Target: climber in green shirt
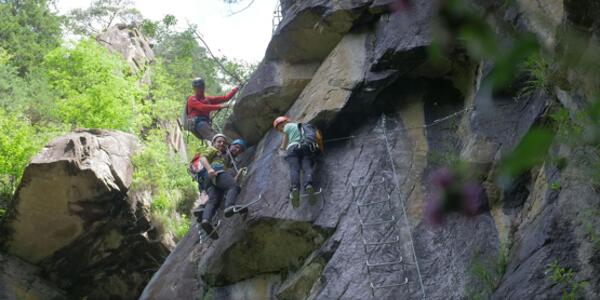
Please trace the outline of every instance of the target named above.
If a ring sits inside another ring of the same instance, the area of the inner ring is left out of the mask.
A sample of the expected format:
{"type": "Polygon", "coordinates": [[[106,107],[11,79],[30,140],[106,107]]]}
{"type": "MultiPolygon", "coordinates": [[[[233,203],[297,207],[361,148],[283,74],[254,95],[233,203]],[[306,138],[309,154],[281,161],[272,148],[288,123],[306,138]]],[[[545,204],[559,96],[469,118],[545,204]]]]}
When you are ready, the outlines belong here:
{"type": "Polygon", "coordinates": [[[203,189],[208,193],[208,200],[202,213],[200,225],[202,228],[211,238],[216,239],[218,236],[211,221],[224,196],[225,204],[224,216],[228,218],[234,214],[235,210],[235,201],[237,196],[241,190],[236,181],[232,172],[226,172],[225,159],[227,152],[227,137],[222,134],[216,134],[212,140],[212,145],[205,154],[199,157],[199,161],[203,168],[199,175],[203,183],[203,189]]]}
{"type": "Polygon", "coordinates": [[[302,124],[290,122],[288,117],[282,116],[275,119],[273,123],[273,127],[284,135],[280,148],[286,152],[285,159],[289,166],[290,170],[290,191],[289,198],[293,207],[299,207],[300,193],[300,173],[303,172],[304,191],[308,196],[309,204],[314,204],[316,200],[315,195],[315,190],[313,184],[313,176],[315,165],[316,157],[319,153],[319,147],[313,143],[304,143],[301,128],[302,124]]]}

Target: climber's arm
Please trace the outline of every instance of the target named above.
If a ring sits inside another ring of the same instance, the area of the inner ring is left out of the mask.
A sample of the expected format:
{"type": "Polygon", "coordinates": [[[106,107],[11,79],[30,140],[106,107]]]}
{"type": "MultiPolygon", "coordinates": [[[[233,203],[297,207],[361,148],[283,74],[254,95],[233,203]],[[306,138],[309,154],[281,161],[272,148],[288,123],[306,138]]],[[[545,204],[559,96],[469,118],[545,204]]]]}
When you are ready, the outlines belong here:
{"type": "Polygon", "coordinates": [[[206,96],[205,99],[209,101],[209,102],[213,104],[217,104],[222,103],[228,101],[237,93],[238,89],[239,88],[235,87],[228,93],[224,96],[206,96]]]}
{"type": "Polygon", "coordinates": [[[287,147],[288,141],[288,137],[285,133],[280,146],[280,150],[281,150],[285,151],[287,147]]]}

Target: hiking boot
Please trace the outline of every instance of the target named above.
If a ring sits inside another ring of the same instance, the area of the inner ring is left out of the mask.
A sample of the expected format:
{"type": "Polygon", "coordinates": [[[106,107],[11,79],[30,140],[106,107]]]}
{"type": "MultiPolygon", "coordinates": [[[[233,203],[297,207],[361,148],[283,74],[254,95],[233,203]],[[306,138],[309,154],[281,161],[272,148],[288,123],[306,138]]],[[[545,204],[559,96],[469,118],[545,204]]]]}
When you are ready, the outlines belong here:
{"type": "Polygon", "coordinates": [[[211,222],[205,219],[200,223],[201,227],[205,232],[211,239],[218,239],[218,235],[215,229],[211,223],[211,222]]]}
{"type": "Polygon", "coordinates": [[[227,206],[229,207],[225,208],[224,212],[224,216],[227,218],[229,218],[234,215],[235,211],[234,212],[235,206],[231,205],[233,206],[227,206]]]}
{"type": "Polygon", "coordinates": [[[199,219],[198,224],[199,222],[200,224],[204,209],[204,206],[199,206],[199,207],[193,210],[193,215],[197,218],[199,219]]]}
{"type": "Polygon", "coordinates": [[[313,186],[309,184],[305,188],[305,192],[307,195],[309,204],[312,206],[316,203],[317,199],[316,194],[315,196],[315,191],[313,186]]]}
{"type": "Polygon", "coordinates": [[[299,207],[299,203],[300,197],[298,188],[293,188],[290,192],[289,196],[291,204],[294,208],[298,208],[299,207]]]}

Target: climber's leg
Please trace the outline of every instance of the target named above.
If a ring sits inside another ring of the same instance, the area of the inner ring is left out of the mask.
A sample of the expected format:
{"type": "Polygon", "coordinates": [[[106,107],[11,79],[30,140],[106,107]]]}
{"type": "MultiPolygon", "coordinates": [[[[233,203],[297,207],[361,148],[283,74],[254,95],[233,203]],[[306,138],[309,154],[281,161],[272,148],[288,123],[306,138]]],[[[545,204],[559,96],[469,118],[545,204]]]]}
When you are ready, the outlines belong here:
{"type": "Polygon", "coordinates": [[[208,197],[208,201],[205,206],[205,208],[203,212],[202,221],[204,224],[204,221],[212,222],[212,219],[215,214],[218,207],[220,203],[222,196],[222,191],[215,186],[211,184],[207,190],[208,197]]]}
{"type": "Polygon", "coordinates": [[[308,185],[313,186],[313,176],[315,163],[315,159],[313,155],[308,153],[303,153],[301,158],[301,162],[303,175],[303,182],[305,189],[308,185]]]}
{"type": "Polygon", "coordinates": [[[299,147],[292,146],[287,152],[285,159],[289,166],[290,176],[290,200],[293,207],[299,207],[299,198],[300,178],[301,164],[299,147]]]}
{"type": "Polygon", "coordinates": [[[316,155],[311,151],[313,150],[307,148],[303,150],[301,161],[303,175],[304,192],[308,197],[308,201],[310,205],[314,205],[316,202],[315,189],[314,184],[313,177],[315,166],[316,155]]]}
{"type": "Polygon", "coordinates": [[[218,175],[216,183],[218,188],[224,192],[225,196],[225,208],[224,213],[225,217],[231,217],[234,213],[234,207],[237,195],[239,194],[240,190],[239,186],[237,186],[236,182],[233,176],[230,172],[223,172],[218,175]]]}
{"type": "Polygon", "coordinates": [[[210,120],[206,118],[198,117],[195,124],[194,131],[195,136],[203,140],[211,140],[212,138],[216,133],[212,128],[210,122],[210,120]]]}
{"type": "Polygon", "coordinates": [[[207,189],[207,192],[209,199],[207,203],[203,212],[202,221],[200,225],[207,235],[213,239],[217,239],[218,235],[212,223],[212,219],[219,205],[220,201],[222,197],[222,192],[218,188],[211,184],[207,189]]]}

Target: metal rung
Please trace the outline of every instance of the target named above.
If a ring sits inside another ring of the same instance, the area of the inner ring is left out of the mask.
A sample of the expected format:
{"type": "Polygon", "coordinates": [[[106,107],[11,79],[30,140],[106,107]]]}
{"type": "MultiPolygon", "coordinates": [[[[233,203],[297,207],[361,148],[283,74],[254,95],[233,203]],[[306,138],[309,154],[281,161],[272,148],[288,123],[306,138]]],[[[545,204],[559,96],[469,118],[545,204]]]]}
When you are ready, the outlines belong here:
{"type": "Polygon", "coordinates": [[[399,264],[403,262],[403,257],[401,256],[399,260],[395,261],[378,263],[371,263],[367,260],[365,263],[367,267],[377,267],[390,265],[399,264]]]}
{"type": "Polygon", "coordinates": [[[361,203],[358,201],[356,201],[357,205],[360,207],[368,206],[372,205],[379,204],[391,201],[391,199],[388,194],[388,198],[384,200],[372,202],[365,203],[361,203]]]}
{"type": "Polygon", "coordinates": [[[374,289],[388,288],[393,287],[407,285],[408,283],[408,278],[405,278],[404,282],[400,283],[390,284],[374,285],[371,281],[370,286],[373,290],[374,289]]]}
{"type": "Polygon", "coordinates": [[[369,246],[373,245],[377,245],[392,244],[400,242],[400,240],[399,236],[396,236],[396,238],[394,240],[381,242],[367,242],[364,238],[363,240],[363,244],[369,246]]]}
{"type": "Polygon", "coordinates": [[[356,184],[352,184],[350,185],[354,188],[367,186],[380,185],[385,183],[386,181],[385,177],[380,177],[382,180],[378,182],[375,182],[363,184],[359,184],[355,185],[356,184]]]}
{"type": "Polygon", "coordinates": [[[396,220],[395,216],[391,216],[393,217],[389,220],[386,220],[374,222],[363,222],[361,219],[360,222],[361,226],[365,227],[366,226],[372,226],[384,224],[392,223],[396,222],[396,220]]]}

